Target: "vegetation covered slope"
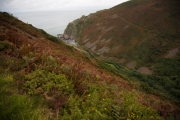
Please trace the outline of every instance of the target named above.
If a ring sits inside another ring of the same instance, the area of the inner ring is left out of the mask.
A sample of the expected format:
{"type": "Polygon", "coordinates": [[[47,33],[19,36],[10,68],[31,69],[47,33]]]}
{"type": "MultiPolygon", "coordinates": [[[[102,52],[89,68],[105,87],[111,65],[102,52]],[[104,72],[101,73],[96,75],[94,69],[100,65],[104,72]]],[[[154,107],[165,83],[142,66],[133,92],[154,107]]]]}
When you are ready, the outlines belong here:
{"type": "MultiPolygon", "coordinates": [[[[78,51],[72,47],[66,45],[43,31],[33,27],[32,25],[26,24],[5,12],[1,12],[0,15],[0,112],[0,118],[4,120],[20,120],[22,119],[31,120],[64,119],[95,119],[137,119],[141,120],[152,119],[162,119],[179,118],[179,108],[177,100],[173,101],[163,97],[160,92],[153,90],[147,95],[144,90],[150,88],[145,85],[142,87],[141,83],[137,82],[135,78],[130,77],[126,80],[122,79],[129,76],[123,75],[119,77],[115,74],[110,73],[117,70],[112,63],[106,63],[98,59],[95,59],[84,53],[78,51]],[[106,68],[106,70],[101,68],[106,68]]],[[[131,70],[129,73],[133,73],[131,70]]]]}
{"type": "Polygon", "coordinates": [[[180,2],[177,0],[131,0],[107,10],[102,10],[88,16],[84,16],[76,20],[69,24],[65,31],[65,34],[76,37],[76,41],[82,46],[89,49],[92,52],[104,58],[115,60],[119,63],[123,64],[142,73],[151,74],[153,73],[157,75],[164,76],[177,75],[179,72],[179,64],[180,54],[179,50],[180,46],[180,22],[179,24],[180,16],[180,2]],[[150,70],[144,70],[145,67],[150,70]],[[167,63],[169,67],[165,67],[167,63]]]}

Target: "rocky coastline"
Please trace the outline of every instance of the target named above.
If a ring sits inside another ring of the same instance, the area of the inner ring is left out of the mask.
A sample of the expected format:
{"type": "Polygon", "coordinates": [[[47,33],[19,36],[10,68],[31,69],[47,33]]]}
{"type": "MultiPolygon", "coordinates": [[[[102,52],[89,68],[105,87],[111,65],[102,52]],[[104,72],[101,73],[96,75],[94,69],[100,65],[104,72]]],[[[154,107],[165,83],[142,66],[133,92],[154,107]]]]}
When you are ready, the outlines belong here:
{"type": "Polygon", "coordinates": [[[66,34],[58,34],[57,37],[59,39],[66,43],[70,44],[71,45],[77,45],[77,43],[76,43],[74,38],[72,37],[70,37],[66,34]]]}

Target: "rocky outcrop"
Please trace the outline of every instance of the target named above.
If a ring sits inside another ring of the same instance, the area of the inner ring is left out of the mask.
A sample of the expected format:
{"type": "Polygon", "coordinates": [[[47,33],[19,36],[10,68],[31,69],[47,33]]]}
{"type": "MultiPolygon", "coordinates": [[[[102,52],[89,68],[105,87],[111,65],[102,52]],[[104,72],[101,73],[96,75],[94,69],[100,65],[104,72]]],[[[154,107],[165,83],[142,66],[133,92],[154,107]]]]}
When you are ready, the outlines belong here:
{"type": "Polygon", "coordinates": [[[84,16],[84,14],[81,18],[77,19],[72,22],[70,22],[64,32],[63,38],[64,37],[66,39],[76,39],[77,35],[81,30],[83,28],[83,24],[82,23],[83,23],[87,20],[87,16],[84,16]],[[81,24],[81,27],[80,25],[81,24]]]}
{"type": "Polygon", "coordinates": [[[87,16],[83,15],[82,16],[82,17],[77,19],[72,22],[69,23],[66,28],[64,32],[64,34],[63,34],[65,39],[73,39],[77,41],[78,41],[79,38],[81,33],[82,32],[84,28],[88,26],[88,24],[91,24],[93,20],[94,17],[98,17],[97,16],[96,14],[100,12],[104,11],[106,10],[102,10],[98,11],[96,13],[92,13],[87,16]]]}

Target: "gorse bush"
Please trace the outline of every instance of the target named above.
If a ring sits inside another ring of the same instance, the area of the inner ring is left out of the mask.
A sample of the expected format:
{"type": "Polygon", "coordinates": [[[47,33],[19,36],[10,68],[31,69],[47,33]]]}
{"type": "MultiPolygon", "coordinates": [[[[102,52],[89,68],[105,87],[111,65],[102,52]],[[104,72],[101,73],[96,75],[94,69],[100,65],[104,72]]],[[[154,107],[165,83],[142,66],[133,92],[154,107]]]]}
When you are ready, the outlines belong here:
{"type": "Polygon", "coordinates": [[[94,120],[99,119],[112,119],[110,112],[111,112],[111,105],[115,104],[115,102],[113,100],[112,96],[109,92],[105,90],[105,86],[103,86],[92,84],[88,84],[88,89],[87,93],[81,96],[75,95],[71,95],[65,107],[60,113],[60,119],[64,120],[65,119],[70,119],[74,120],[81,119],[90,119],[94,120]]]}
{"type": "Polygon", "coordinates": [[[161,120],[161,118],[155,111],[148,107],[144,106],[137,102],[137,97],[138,95],[133,92],[127,93],[129,94],[120,91],[120,97],[122,101],[118,102],[115,102],[114,97],[114,92],[117,90],[113,88],[107,87],[107,84],[94,84],[90,83],[89,85],[88,83],[88,90],[85,94],[81,96],[75,95],[71,95],[65,107],[60,111],[60,115],[59,119],[62,120],[67,120],[72,119],[70,120],[84,119],[88,119],[95,120],[99,119],[106,120],[125,120],[129,119],[133,120],[143,120],[152,119],[161,120]]]}
{"type": "Polygon", "coordinates": [[[36,100],[32,98],[30,98],[26,95],[20,95],[16,93],[16,88],[12,87],[14,86],[14,80],[12,76],[7,74],[8,75],[3,74],[5,75],[0,75],[0,111],[0,118],[3,120],[34,120],[32,119],[41,120],[48,120],[49,118],[47,112],[49,112],[48,109],[41,107],[41,105],[38,101],[39,105],[35,103],[36,100]]]}
{"type": "Polygon", "coordinates": [[[53,72],[49,72],[45,70],[40,70],[38,69],[29,74],[25,76],[26,81],[24,85],[24,89],[28,92],[28,94],[32,95],[33,94],[42,94],[46,91],[56,91],[63,92],[65,94],[69,94],[73,93],[73,85],[70,80],[69,82],[68,80],[67,80],[65,75],[61,74],[56,74],[53,72]]]}
{"type": "Polygon", "coordinates": [[[127,94],[122,93],[121,96],[123,99],[124,100],[120,103],[119,107],[117,107],[113,106],[114,117],[115,119],[134,120],[162,120],[162,118],[155,112],[157,111],[155,111],[150,108],[146,107],[141,104],[137,102],[137,96],[139,95],[133,92],[129,92],[131,93],[125,93],[127,94]]]}

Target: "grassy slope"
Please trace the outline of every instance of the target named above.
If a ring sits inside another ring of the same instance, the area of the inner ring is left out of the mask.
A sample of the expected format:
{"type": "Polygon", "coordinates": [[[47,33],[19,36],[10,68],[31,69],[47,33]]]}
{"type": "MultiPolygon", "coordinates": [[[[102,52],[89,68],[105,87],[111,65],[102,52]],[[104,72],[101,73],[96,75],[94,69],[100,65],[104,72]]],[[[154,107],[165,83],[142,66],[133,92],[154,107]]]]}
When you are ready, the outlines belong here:
{"type": "Polygon", "coordinates": [[[165,57],[168,53],[172,49],[180,47],[180,33],[179,29],[180,25],[179,23],[180,15],[179,1],[177,0],[170,1],[166,0],[131,0],[107,10],[103,10],[93,14],[87,17],[84,21],[82,19],[77,25],[78,30],[77,39],[80,45],[85,45],[99,41],[98,43],[90,47],[94,48],[89,50],[95,54],[100,49],[104,47],[110,48],[109,52],[103,54],[106,58],[105,65],[109,64],[109,67],[102,65],[100,66],[109,70],[122,77],[135,79],[141,82],[141,87],[148,92],[150,92],[152,88],[163,93],[167,97],[171,99],[175,99],[179,101],[180,96],[180,56],[179,51],[176,56],[168,58],[165,57]],[[143,75],[133,71],[126,69],[117,63],[125,59],[124,65],[126,66],[128,62],[135,61],[136,65],[135,70],[143,66],[149,67],[153,71],[153,75],[143,75]],[[111,60],[106,60],[109,58],[111,60]]]}
{"type": "MultiPolygon", "coordinates": [[[[0,106],[1,112],[0,117],[4,119],[54,119],[57,117],[60,119],[97,119],[101,118],[106,119],[161,119],[160,115],[165,118],[172,117],[178,117],[179,107],[165,99],[152,94],[146,94],[139,90],[139,84],[126,81],[119,77],[103,69],[96,68],[98,67],[104,68],[98,64],[99,62],[106,66],[102,61],[98,61],[80,52],[75,49],[60,42],[55,38],[49,35],[42,30],[37,29],[30,25],[24,23],[6,13],[0,13],[0,87],[0,95],[1,93],[0,106]]],[[[114,68],[112,64],[110,69],[114,68]]]]}
{"type": "MultiPolygon", "coordinates": [[[[113,58],[117,61],[124,59],[125,60],[124,65],[132,61],[136,61],[136,69],[143,66],[146,66],[153,70],[155,74],[158,74],[156,67],[152,66],[159,64],[159,60],[161,61],[168,52],[169,50],[180,47],[180,35],[179,26],[180,28],[179,22],[180,16],[179,1],[177,0],[170,1],[166,0],[132,0],[116,6],[108,10],[99,11],[89,18],[83,23],[79,23],[77,27],[84,25],[83,29],[79,29],[81,34],[78,34],[78,40],[81,45],[85,45],[88,41],[92,43],[98,40],[101,40],[96,45],[95,53],[104,46],[105,46],[111,49],[109,52],[102,54],[104,56],[113,58]],[[110,38],[110,42],[104,43],[109,40],[110,38]]],[[[178,63],[180,58],[179,54],[174,58],[178,63]]]]}

